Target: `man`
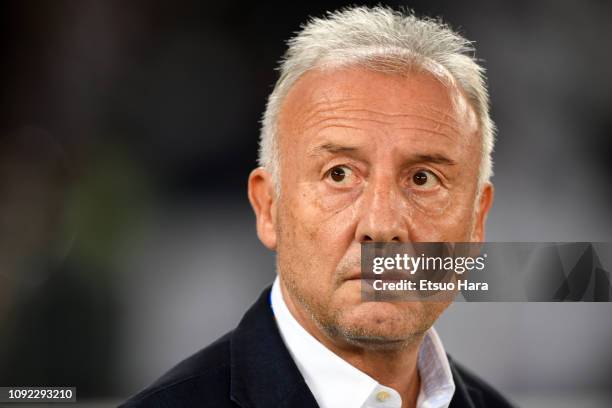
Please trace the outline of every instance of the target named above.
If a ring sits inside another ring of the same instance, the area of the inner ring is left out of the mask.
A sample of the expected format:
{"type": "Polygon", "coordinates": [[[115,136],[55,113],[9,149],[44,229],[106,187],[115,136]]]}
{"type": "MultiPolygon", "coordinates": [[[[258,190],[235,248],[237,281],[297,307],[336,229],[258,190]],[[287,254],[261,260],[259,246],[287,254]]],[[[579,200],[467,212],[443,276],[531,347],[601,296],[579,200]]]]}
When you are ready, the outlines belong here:
{"type": "Polygon", "coordinates": [[[484,223],[494,195],[490,181],[493,126],[488,114],[488,98],[482,68],[472,59],[470,43],[440,23],[379,7],[346,9],[309,22],[291,42],[280,68],[281,74],[264,114],[260,148],[260,166],[249,177],[248,195],[255,212],[258,237],[265,246],[276,251],[278,277],[251,308],[236,329],[182,363],[124,405],[131,407],[363,407],[455,407],[510,406],[500,394],[448,358],[432,325],[449,303],[437,302],[363,302],[360,295],[360,245],[365,242],[459,242],[484,240],[484,223]]]}

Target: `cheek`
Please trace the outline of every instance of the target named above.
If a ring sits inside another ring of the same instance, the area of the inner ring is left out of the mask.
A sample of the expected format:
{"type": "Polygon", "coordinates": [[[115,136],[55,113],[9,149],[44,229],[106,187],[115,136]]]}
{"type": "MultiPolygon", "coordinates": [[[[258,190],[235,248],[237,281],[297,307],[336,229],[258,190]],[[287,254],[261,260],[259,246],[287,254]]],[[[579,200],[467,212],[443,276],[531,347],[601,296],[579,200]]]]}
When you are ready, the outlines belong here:
{"type": "Polygon", "coordinates": [[[284,196],[283,205],[279,207],[278,232],[279,239],[278,254],[281,265],[291,265],[292,274],[310,278],[316,274],[320,283],[333,280],[334,271],[353,240],[356,215],[351,203],[322,193],[318,187],[312,184],[301,183],[295,194],[284,196]],[[321,279],[326,276],[330,279],[321,279]]]}
{"type": "Polygon", "coordinates": [[[435,219],[445,217],[452,204],[451,193],[445,189],[442,189],[434,194],[406,193],[404,202],[406,207],[411,211],[415,212],[426,218],[435,219]]]}
{"type": "Polygon", "coordinates": [[[406,205],[407,222],[410,227],[411,236],[414,241],[431,242],[464,242],[470,240],[474,219],[473,199],[470,194],[463,192],[454,192],[446,190],[441,194],[432,197],[422,196],[411,196],[406,199],[406,205]]]}
{"type": "Polygon", "coordinates": [[[300,200],[291,204],[293,208],[301,212],[302,216],[302,225],[310,238],[330,248],[340,249],[347,246],[354,237],[354,229],[359,216],[358,205],[359,191],[336,193],[330,193],[322,183],[303,183],[301,191],[300,200]]]}

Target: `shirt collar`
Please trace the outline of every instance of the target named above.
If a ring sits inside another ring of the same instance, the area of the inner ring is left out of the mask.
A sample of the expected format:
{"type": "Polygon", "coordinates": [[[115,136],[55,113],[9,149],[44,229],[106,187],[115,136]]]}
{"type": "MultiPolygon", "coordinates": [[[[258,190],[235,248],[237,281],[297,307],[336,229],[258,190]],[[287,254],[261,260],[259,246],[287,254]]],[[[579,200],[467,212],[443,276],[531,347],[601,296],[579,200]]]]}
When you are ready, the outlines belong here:
{"type": "MultiPolygon", "coordinates": [[[[292,315],[283,298],[278,275],[272,287],[270,300],[281,336],[305,381],[321,408],[334,408],[338,407],[357,408],[372,406],[383,408],[401,407],[401,397],[396,390],[382,385],[369,376],[348,363],[323,345],[305,330],[292,315]]],[[[455,391],[455,386],[447,357],[442,344],[433,326],[427,331],[419,351],[418,368],[421,379],[421,387],[417,402],[417,408],[447,408],[455,391]]]]}

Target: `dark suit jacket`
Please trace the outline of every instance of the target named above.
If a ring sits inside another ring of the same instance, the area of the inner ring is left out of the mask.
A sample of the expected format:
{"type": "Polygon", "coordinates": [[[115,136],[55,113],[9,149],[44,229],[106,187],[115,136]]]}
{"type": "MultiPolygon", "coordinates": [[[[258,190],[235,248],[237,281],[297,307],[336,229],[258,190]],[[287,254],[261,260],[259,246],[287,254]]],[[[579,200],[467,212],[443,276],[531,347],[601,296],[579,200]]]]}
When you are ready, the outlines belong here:
{"type": "MultiPolygon", "coordinates": [[[[236,329],[226,334],[210,345],[177,365],[153,384],[126,402],[122,407],[127,408],[141,407],[162,408],[178,407],[249,408],[314,408],[318,405],[284,344],[274,318],[269,299],[269,287],[247,312],[236,329]]],[[[456,389],[450,408],[507,407],[511,406],[500,394],[484,382],[449,358],[456,389]]]]}

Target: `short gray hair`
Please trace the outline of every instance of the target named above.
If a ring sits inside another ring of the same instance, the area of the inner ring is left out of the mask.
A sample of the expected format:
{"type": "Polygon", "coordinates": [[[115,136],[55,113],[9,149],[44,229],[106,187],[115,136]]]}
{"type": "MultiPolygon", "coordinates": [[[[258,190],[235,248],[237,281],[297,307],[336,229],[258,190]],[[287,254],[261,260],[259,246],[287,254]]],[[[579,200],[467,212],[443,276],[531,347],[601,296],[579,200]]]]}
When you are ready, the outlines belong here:
{"type": "Polygon", "coordinates": [[[424,69],[441,79],[449,79],[457,84],[466,96],[477,116],[482,142],[482,157],[480,165],[479,186],[489,181],[492,174],[492,153],[495,136],[495,126],[489,115],[489,99],[483,67],[479,65],[474,55],[475,50],[471,42],[438,20],[416,17],[412,11],[396,11],[386,7],[352,7],[329,13],[325,18],[312,18],[288,43],[288,49],[279,64],[280,77],[268,99],[261,128],[258,163],[271,173],[277,192],[280,192],[280,163],[277,126],[282,102],[295,82],[306,72],[316,68],[344,66],[354,64],[376,71],[401,72],[414,66],[424,69]]]}

